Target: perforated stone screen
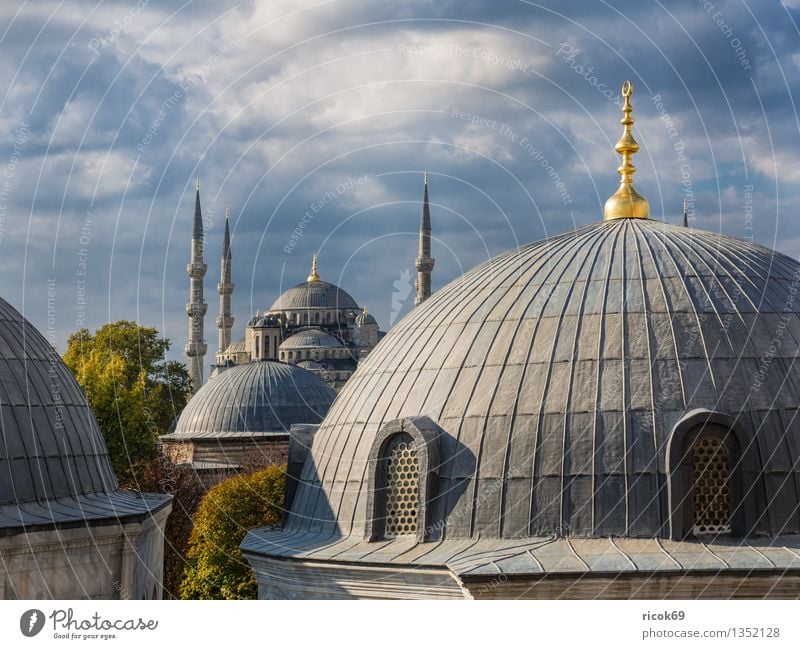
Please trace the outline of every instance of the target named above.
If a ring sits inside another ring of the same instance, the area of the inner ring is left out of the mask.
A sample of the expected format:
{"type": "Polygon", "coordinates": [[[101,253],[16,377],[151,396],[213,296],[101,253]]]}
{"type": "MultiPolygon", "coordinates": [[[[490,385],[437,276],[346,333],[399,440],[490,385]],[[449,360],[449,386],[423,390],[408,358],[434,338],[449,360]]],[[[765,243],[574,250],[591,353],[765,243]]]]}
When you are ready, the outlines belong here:
{"type": "Polygon", "coordinates": [[[387,476],[385,536],[391,538],[402,535],[417,534],[417,522],[419,479],[419,462],[416,450],[411,443],[399,442],[392,449],[388,459],[387,476]]]}
{"type": "Polygon", "coordinates": [[[692,530],[695,535],[731,533],[728,482],[729,473],[727,448],[721,440],[713,437],[701,437],[692,446],[692,458],[694,489],[694,525],[692,530]]]}

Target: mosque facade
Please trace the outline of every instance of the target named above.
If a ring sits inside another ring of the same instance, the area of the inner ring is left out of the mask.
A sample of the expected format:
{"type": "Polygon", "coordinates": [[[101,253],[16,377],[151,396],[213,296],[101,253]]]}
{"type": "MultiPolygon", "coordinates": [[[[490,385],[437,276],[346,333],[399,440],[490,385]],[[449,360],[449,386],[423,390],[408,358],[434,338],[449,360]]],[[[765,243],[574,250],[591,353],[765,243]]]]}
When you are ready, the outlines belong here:
{"type": "Polygon", "coordinates": [[[690,598],[796,598],[800,583],[800,304],[794,297],[800,284],[800,263],[774,250],[721,234],[667,224],[650,218],[648,201],[633,188],[632,85],[624,84],[623,133],[615,148],[622,158],[619,189],[605,204],[603,220],[510,251],[476,267],[431,296],[400,321],[360,365],[322,421],[290,437],[285,514],[281,527],[249,531],[240,548],[256,574],[260,598],[690,598]]]}

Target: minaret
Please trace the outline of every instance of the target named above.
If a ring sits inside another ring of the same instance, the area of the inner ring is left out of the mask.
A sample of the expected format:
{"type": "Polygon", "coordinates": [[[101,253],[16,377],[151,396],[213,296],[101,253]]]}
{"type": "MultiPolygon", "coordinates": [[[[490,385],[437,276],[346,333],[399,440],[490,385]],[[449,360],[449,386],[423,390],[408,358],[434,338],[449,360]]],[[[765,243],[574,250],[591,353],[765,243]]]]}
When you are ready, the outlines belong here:
{"type": "Polygon", "coordinates": [[[187,270],[190,280],[190,300],[186,307],[186,312],[189,318],[189,335],[185,350],[188,360],[189,372],[192,383],[192,389],[195,393],[203,384],[203,375],[204,359],[207,349],[204,339],[204,318],[208,305],[204,302],[203,281],[208,268],[203,259],[204,249],[204,236],[199,193],[199,175],[196,179],[196,188],[195,209],[191,247],[191,262],[187,266],[187,270]]]}
{"type": "Polygon", "coordinates": [[[219,295],[219,313],[216,320],[218,331],[218,353],[220,357],[231,344],[231,331],[234,320],[231,309],[231,298],[234,288],[232,281],[232,260],[230,244],[229,223],[229,210],[226,206],[224,235],[221,256],[220,281],[217,286],[217,291],[219,295]]]}
{"type": "Polygon", "coordinates": [[[435,261],[431,256],[431,225],[428,194],[427,170],[424,172],[424,193],[420,227],[418,256],[416,260],[416,266],[417,272],[415,306],[420,304],[431,296],[431,274],[435,261]]]}

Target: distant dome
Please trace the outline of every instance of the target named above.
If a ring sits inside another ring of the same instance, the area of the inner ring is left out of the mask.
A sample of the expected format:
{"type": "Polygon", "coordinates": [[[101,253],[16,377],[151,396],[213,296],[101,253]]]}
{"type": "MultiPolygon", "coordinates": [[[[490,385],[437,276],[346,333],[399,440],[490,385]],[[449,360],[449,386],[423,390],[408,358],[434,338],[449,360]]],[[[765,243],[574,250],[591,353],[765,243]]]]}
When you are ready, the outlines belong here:
{"type": "Polygon", "coordinates": [[[161,438],[166,441],[175,441],[234,434],[279,432],[288,433],[292,424],[299,423],[315,424],[321,422],[337,394],[315,375],[299,367],[272,361],[256,361],[229,368],[207,383],[192,397],[180,416],[174,432],[161,438]]]}
{"type": "Polygon", "coordinates": [[[311,309],[360,309],[352,297],[342,289],[332,284],[321,280],[304,282],[293,287],[284,292],[274,303],[270,309],[271,312],[311,309]]]}
{"type": "Polygon", "coordinates": [[[361,312],[356,316],[355,320],[355,324],[360,326],[367,325],[378,325],[377,321],[372,314],[361,312]]]}
{"type": "Polygon", "coordinates": [[[280,322],[277,318],[270,316],[262,316],[253,319],[249,325],[250,327],[255,328],[279,328],[282,326],[280,322]]]}
{"type": "Polygon", "coordinates": [[[508,252],[469,271],[439,291],[396,324],[349,380],[316,435],[286,527],[300,533],[336,529],[363,538],[369,490],[365,466],[378,431],[389,421],[426,415],[440,428],[437,488],[431,521],[446,539],[572,536],[666,537],[670,534],[670,506],[670,461],[682,461],[674,436],[698,423],[735,433],[742,488],[731,515],[753,534],[780,534],[800,531],[800,498],[793,486],[800,477],[800,299],[794,299],[800,270],[798,261],[750,242],[648,220],[627,218],[600,222],[508,252]],[[330,459],[333,448],[342,450],[333,463],[330,459]]]}
{"type": "Polygon", "coordinates": [[[244,338],[242,338],[230,344],[224,352],[228,354],[238,353],[242,353],[246,352],[246,342],[244,338]]]}
{"type": "Polygon", "coordinates": [[[92,411],[79,385],[58,354],[36,328],[4,300],[0,299],[0,424],[3,442],[0,446],[0,527],[47,525],[147,513],[169,503],[169,496],[120,491],[111,465],[107,448],[92,411]],[[31,503],[20,508],[21,503],[31,503]]]}
{"type": "Polygon", "coordinates": [[[318,329],[308,329],[299,332],[291,336],[281,343],[279,350],[325,348],[343,348],[345,345],[336,337],[328,333],[318,329]]]}

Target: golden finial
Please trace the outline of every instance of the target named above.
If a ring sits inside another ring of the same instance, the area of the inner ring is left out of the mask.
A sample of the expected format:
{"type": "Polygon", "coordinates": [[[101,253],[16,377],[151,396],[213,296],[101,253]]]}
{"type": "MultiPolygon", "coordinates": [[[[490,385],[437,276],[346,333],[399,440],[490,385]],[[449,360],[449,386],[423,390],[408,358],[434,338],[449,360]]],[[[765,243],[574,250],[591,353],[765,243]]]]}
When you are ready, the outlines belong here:
{"type": "Polygon", "coordinates": [[[611,220],[621,218],[649,218],[649,202],[637,192],[633,185],[633,178],[636,168],[632,163],[632,156],[640,149],[631,132],[631,127],[634,121],[631,115],[632,109],[630,98],[633,92],[633,87],[630,81],[625,81],[622,87],[622,95],[625,101],[622,109],[624,116],[620,121],[624,128],[622,136],[616,144],[615,149],[622,157],[622,163],[618,170],[620,177],[620,185],[616,192],[606,201],[604,208],[604,220],[611,220]]]}
{"type": "Polygon", "coordinates": [[[368,315],[368,310],[366,306],[365,306],[363,310],[364,317],[368,315]]]}
{"type": "Polygon", "coordinates": [[[200,179],[198,174],[196,177],[195,183],[195,187],[198,192],[200,188],[200,179]]]}
{"type": "Polygon", "coordinates": [[[229,205],[226,204],[225,213],[225,217],[227,222],[229,219],[229,205]]]}
{"type": "Polygon", "coordinates": [[[307,277],[307,282],[320,281],[320,277],[317,271],[317,254],[313,254],[311,274],[307,277]]]}
{"type": "Polygon", "coordinates": [[[427,185],[428,183],[428,172],[426,168],[424,171],[424,185],[427,185]]]}

